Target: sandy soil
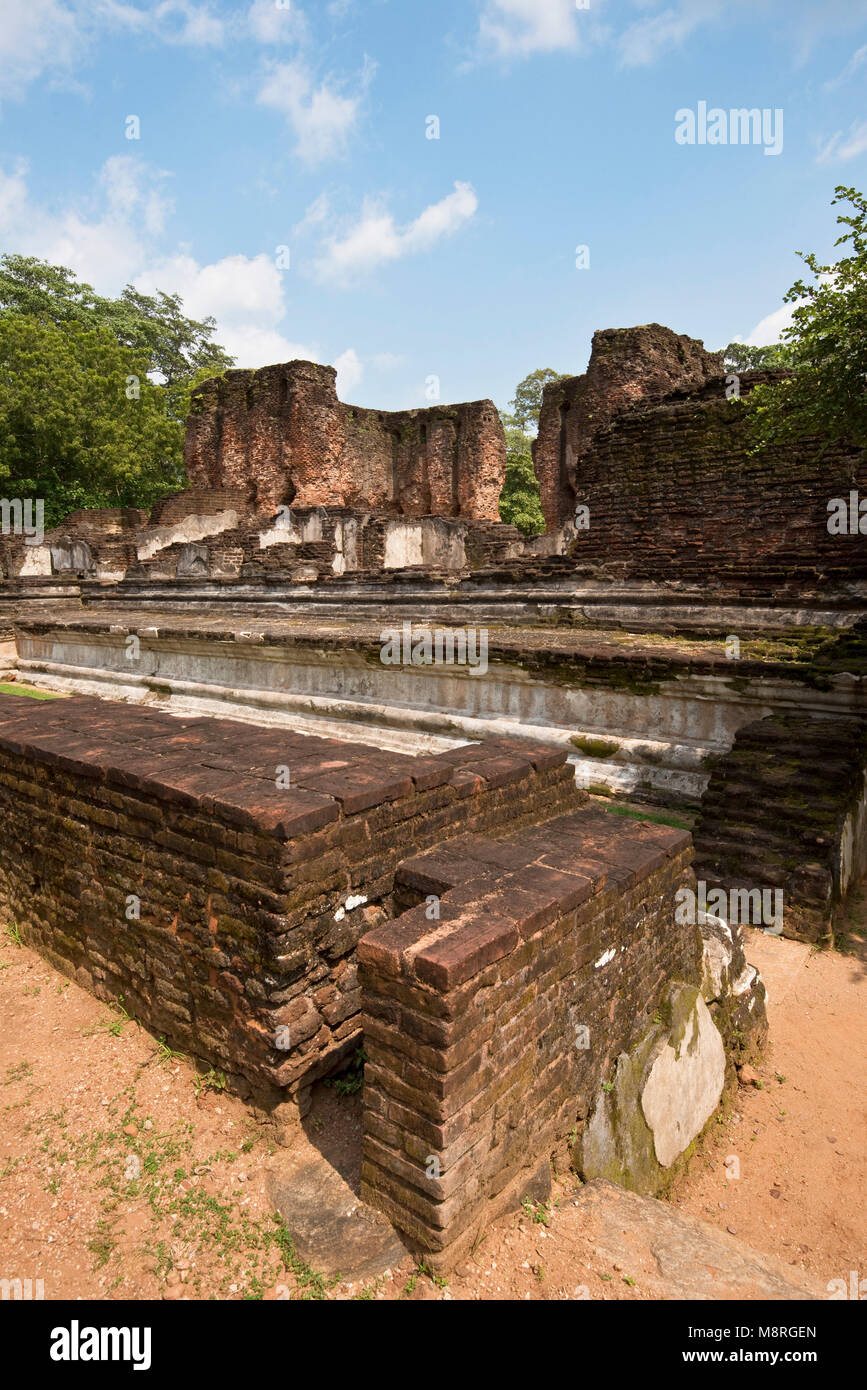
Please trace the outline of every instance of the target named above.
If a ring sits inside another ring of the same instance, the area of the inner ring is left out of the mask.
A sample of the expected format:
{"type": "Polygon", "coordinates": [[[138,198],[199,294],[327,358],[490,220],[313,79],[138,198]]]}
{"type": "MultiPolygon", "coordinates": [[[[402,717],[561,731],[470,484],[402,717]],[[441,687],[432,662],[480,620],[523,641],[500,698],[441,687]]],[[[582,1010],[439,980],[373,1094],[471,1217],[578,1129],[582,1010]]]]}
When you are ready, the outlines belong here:
{"type": "MultiPolygon", "coordinates": [[[[575,1184],[558,1183],[551,1206],[515,1214],[496,1223],[446,1285],[418,1272],[409,1258],[383,1279],[363,1285],[329,1281],[300,1261],[266,1198],[262,1167],[272,1147],[269,1131],[258,1127],[243,1102],[221,1090],[219,1077],[204,1078],[122,1012],[95,1000],[48,966],[4,928],[0,943],[0,1278],[42,1279],[45,1298],[165,1298],[648,1299],[640,1271],[605,1265],[583,1239],[573,1206],[575,1184]]],[[[737,1234],[744,1242],[824,1281],[867,1271],[867,1213],[865,1209],[865,1002],[864,905],[853,923],[852,954],[817,953],[800,944],[753,934],[747,955],[764,972],[770,995],[772,1043],[755,1085],[742,1088],[703,1142],[701,1151],[671,1196],[678,1208],[737,1234]],[[729,1178],[735,1157],[741,1176],[729,1178]]],[[[360,1132],[360,1100],[320,1086],[307,1130],[314,1142],[354,1145],[360,1132]]]]}

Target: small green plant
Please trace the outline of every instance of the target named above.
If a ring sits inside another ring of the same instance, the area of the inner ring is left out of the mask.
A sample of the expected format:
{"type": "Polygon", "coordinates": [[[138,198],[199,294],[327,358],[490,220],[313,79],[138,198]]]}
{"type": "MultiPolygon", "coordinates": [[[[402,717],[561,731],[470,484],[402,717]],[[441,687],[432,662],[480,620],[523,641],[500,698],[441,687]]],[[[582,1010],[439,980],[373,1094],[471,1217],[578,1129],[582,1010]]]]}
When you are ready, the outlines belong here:
{"type": "Polygon", "coordinates": [[[548,1227],[550,1216],[550,1211],[548,1203],[542,1202],[534,1204],[529,1197],[525,1197],[521,1205],[523,1214],[535,1224],[542,1224],[548,1227]]]}
{"type": "Polygon", "coordinates": [[[6,934],[14,945],[18,947],[23,947],[23,942],[20,929],[17,924],[11,923],[5,926],[6,934]]]}
{"type": "Polygon", "coordinates": [[[25,686],[14,683],[4,682],[0,684],[0,693],[7,694],[30,697],[40,700],[48,700],[61,698],[58,694],[39,690],[29,686],[25,686]]]}
{"type": "Polygon", "coordinates": [[[428,1278],[435,1286],[442,1289],[448,1287],[448,1282],[446,1278],[436,1275],[425,1262],[420,1262],[410,1276],[400,1295],[400,1299],[415,1291],[419,1278],[423,1276],[428,1278]]]}
{"type": "Polygon", "coordinates": [[[602,1088],[606,1093],[610,1093],[614,1088],[614,1082],[602,1082],[602,1088]]]}
{"type": "Polygon", "coordinates": [[[323,1275],[315,1270],[298,1256],[290,1234],[282,1218],[275,1212],[273,1219],[276,1229],[270,1233],[272,1242],[277,1246],[285,1268],[292,1273],[301,1290],[301,1301],[325,1301],[327,1289],[339,1282],[340,1275],[335,1275],[327,1284],[323,1275]]]}
{"type": "Polygon", "coordinates": [[[357,1048],[354,1054],[353,1060],[345,1071],[340,1075],[332,1079],[330,1083],[338,1094],[345,1096],[356,1094],[362,1089],[364,1080],[364,1065],[367,1059],[363,1048],[357,1048]]]}
{"type": "Polygon", "coordinates": [[[624,1274],[623,1279],[624,1283],[631,1287],[635,1287],[635,1280],[630,1276],[624,1274]]]}
{"type": "Polygon", "coordinates": [[[691,829],[690,823],[674,815],[639,811],[631,807],[614,804],[603,808],[609,813],[629,817],[641,821],[648,821],[687,830],[691,829]]]}
{"type": "Polygon", "coordinates": [[[92,1036],[102,1030],[107,1031],[111,1036],[121,1037],[125,1024],[135,1021],[127,1011],[123,1003],[122,994],[117,1001],[109,1003],[109,1012],[103,1016],[94,1027],[83,1031],[83,1036],[92,1036]]]}
{"type": "Polygon", "coordinates": [[[11,1064],[7,1069],[5,1078],[2,1084],[8,1085],[14,1082],[22,1080],[32,1075],[33,1071],[32,1064],[25,1060],[17,1064],[11,1064]]]}
{"type": "Polygon", "coordinates": [[[96,1234],[89,1242],[87,1247],[97,1258],[96,1269],[102,1268],[107,1262],[116,1246],[116,1242],[109,1232],[105,1221],[101,1219],[97,1222],[96,1234]]]}
{"type": "Polygon", "coordinates": [[[160,1065],[173,1061],[186,1061],[185,1054],[172,1048],[163,1036],[157,1043],[157,1060],[160,1065]]]}
{"type": "Polygon", "coordinates": [[[219,1092],[224,1091],[227,1085],[225,1074],[217,1071],[212,1067],[207,1072],[194,1074],[193,1081],[197,1099],[205,1091],[210,1089],[219,1092]]]}

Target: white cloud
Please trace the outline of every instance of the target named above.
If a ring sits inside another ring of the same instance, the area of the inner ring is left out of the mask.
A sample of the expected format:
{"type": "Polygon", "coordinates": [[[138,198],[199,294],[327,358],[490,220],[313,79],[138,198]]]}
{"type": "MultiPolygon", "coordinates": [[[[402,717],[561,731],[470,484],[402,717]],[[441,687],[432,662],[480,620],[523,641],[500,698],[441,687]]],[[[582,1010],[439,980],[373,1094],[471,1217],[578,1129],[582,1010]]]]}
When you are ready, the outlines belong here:
{"type": "Polygon", "coordinates": [[[220,46],[224,39],[224,26],[222,20],[213,13],[207,5],[195,5],[186,0],[166,0],[153,11],[159,29],[160,36],[164,41],[199,46],[220,46]]]}
{"type": "Polygon", "coordinates": [[[293,3],[282,6],[278,5],[275,0],[254,0],[247,15],[247,26],[252,37],[264,44],[275,44],[285,42],[296,42],[306,37],[306,21],[302,11],[293,3]]]}
{"type": "Polygon", "coordinates": [[[719,17],[720,11],[717,0],[683,0],[678,7],[669,7],[659,13],[634,22],[619,36],[618,43],[621,65],[628,67],[649,65],[670,49],[679,47],[701,25],[719,17]]]}
{"type": "Polygon", "coordinates": [[[282,275],[271,258],[263,253],[253,257],[236,254],[207,265],[201,265],[186,252],[180,253],[153,263],[135,277],[135,286],[144,293],[152,294],[159,289],[182,296],[185,313],[194,318],[214,317],[218,324],[217,340],[236,358],[238,367],[255,367],[297,358],[320,361],[318,346],[289,341],[278,329],[287,309],[282,275]]]}
{"type": "Polygon", "coordinates": [[[221,46],[225,36],[225,24],[208,3],[196,3],[192,0],[164,0],[147,10],[120,0],[0,0],[0,99],[21,99],[30,83],[42,77],[69,82],[72,69],[85,58],[100,30],[123,28],[166,43],[208,47],[221,46]]]}
{"type": "Polygon", "coordinates": [[[166,175],[156,174],[132,156],[119,155],[108,158],[100,172],[99,180],[107,199],[110,221],[126,223],[140,219],[148,236],[157,236],[163,232],[168,215],[173,211],[174,203],[161,192],[162,182],[166,175]]]}
{"type": "Polygon", "coordinates": [[[443,237],[453,234],[474,217],[479,201],[470,183],[456,182],[453,191],[439,202],[431,205],[403,229],[398,228],[391,213],[375,200],[365,200],[360,221],[342,237],[332,237],[327,241],[325,253],[314,264],[315,275],[322,281],[333,281],[344,284],[378,266],[430,248],[443,237]]]}
{"type": "Polygon", "coordinates": [[[349,348],[338,357],[334,363],[337,373],[336,387],[339,395],[343,400],[357,387],[363,378],[364,368],[354,349],[349,348]]]}
{"type": "Polygon", "coordinates": [[[402,354],[396,354],[388,352],[375,354],[372,359],[373,364],[376,370],[381,371],[388,371],[393,370],[404,362],[405,358],[402,354]]]}
{"type": "MultiPolygon", "coordinates": [[[[770,346],[780,342],[782,331],[791,325],[794,311],[803,301],[795,301],[786,304],[765,317],[756,325],[744,341],[746,345],[760,347],[770,346]]],[[[743,341],[737,337],[734,341],[743,341]]]]}
{"type": "Polygon", "coordinates": [[[154,36],[163,42],[208,47],[221,46],[225,38],[225,25],[208,3],[198,4],[191,0],[162,0],[150,9],[143,9],[119,0],[97,0],[96,14],[110,24],[154,36]]]}
{"type": "Polygon", "coordinates": [[[861,68],[867,59],[867,44],[855,51],[842,71],[837,77],[825,83],[825,90],[832,90],[844,84],[861,68]]]}
{"type": "Polygon", "coordinates": [[[311,71],[299,60],[270,66],[258,95],[258,102],[285,115],[296,139],[296,154],[311,166],[344,153],[349,135],[356,123],[365,90],[375,71],[375,64],[366,62],[360,77],[360,85],[354,94],[346,94],[333,80],[325,79],[316,86],[311,71]]]}
{"type": "MultiPolygon", "coordinates": [[[[102,166],[96,181],[96,194],[80,204],[52,212],[31,201],[27,186],[25,163],[19,162],[8,174],[0,166],[0,250],[30,254],[68,267],[102,294],[117,294],[129,282],[148,295],[160,290],[181,295],[186,314],[199,319],[212,316],[217,320],[216,338],[245,368],[298,358],[321,361],[318,345],[289,340],[279,329],[287,311],[283,277],[274,260],[264,253],[254,256],[232,255],[201,266],[185,248],[163,257],[154,252],[154,240],[162,233],[171,203],[162,195],[163,176],[132,156],[113,156],[102,166]]],[[[352,358],[344,353],[345,365],[352,380],[352,358]]]]}
{"type": "Polygon", "coordinates": [[[0,98],[20,98],[29,84],[45,72],[54,73],[70,68],[81,51],[82,39],[75,14],[59,0],[0,0],[0,98]]]}
{"type": "Polygon", "coordinates": [[[856,28],[867,15],[867,0],[769,0],[731,0],[724,6],[717,0],[632,0],[632,8],[645,13],[624,17],[625,4],[609,5],[607,0],[589,0],[586,10],[578,10],[575,0],[480,0],[478,47],[484,55],[508,59],[525,57],[538,53],[574,50],[611,41],[624,67],[649,66],[668,52],[678,49],[702,26],[722,23],[728,26],[756,23],[757,16],[774,25],[778,34],[790,44],[795,41],[802,62],[814,44],[826,35],[856,28]]]}
{"type": "Polygon", "coordinates": [[[483,47],[501,57],[526,56],[533,53],[576,48],[578,44],[578,17],[574,0],[486,0],[480,20],[479,37],[483,47]]]}
{"type": "Polygon", "coordinates": [[[840,130],[822,146],[817,156],[817,163],[844,162],[867,151],[867,121],[853,123],[846,135],[840,130]]]}
{"type": "Polygon", "coordinates": [[[293,230],[296,235],[302,235],[312,228],[321,226],[330,217],[330,200],[328,194],[323,192],[307,207],[303,219],[295,225],[293,230]]]}
{"type": "Polygon", "coordinates": [[[133,156],[115,156],[107,160],[98,174],[96,193],[55,213],[32,202],[26,186],[26,165],[20,162],[8,176],[0,168],[0,241],[7,250],[22,251],[72,268],[79,277],[107,292],[118,292],[142,264],[148,239],[160,233],[173,206],[163,191],[166,176],[133,156]]]}

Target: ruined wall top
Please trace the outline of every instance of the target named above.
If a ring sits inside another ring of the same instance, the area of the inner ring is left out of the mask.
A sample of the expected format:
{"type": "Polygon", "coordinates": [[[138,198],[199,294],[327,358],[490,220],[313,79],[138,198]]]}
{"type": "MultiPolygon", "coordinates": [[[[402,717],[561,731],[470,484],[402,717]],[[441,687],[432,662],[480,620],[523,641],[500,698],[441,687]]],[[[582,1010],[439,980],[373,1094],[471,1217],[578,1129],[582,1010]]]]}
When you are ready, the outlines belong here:
{"type": "Polygon", "coordinates": [[[255,370],[232,370],[203,384],[193,393],[185,443],[185,464],[190,486],[203,489],[245,489],[252,505],[259,509],[281,506],[346,506],[410,516],[430,515],[497,521],[499,497],[505,476],[505,436],[497,410],[491,400],[387,413],[346,405],[337,400],[335,368],[304,361],[295,361],[255,370]]]}
{"type": "Polygon", "coordinates": [[[590,360],[585,375],[566,378],[545,387],[538,434],[533,453],[547,530],[554,530],[571,517],[576,493],[575,480],[580,460],[598,434],[617,416],[640,403],[650,404],[676,392],[699,392],[711,378],[723,372],[723,354],[707,352],[702,342],[655,323],[630,328],[601,330],[594,333],[590,360]]]}

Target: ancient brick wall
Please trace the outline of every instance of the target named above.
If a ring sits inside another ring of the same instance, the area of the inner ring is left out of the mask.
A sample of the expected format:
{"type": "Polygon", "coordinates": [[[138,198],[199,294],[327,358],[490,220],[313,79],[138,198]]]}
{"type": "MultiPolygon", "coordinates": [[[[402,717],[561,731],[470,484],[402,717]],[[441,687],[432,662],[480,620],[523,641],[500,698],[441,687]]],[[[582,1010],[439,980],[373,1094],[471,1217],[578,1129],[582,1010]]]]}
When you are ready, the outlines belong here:
{"type": "MultiPolygon", "coordinates": [[[[603,563],[612,575],[663,582],[684,581],[706,590],[724,589],[772,595],[802,591],[843,590],[867,578],[867,552],[857,536],[828,533],[828,501],[857,489],[867,493],[867,457],[863,450],[841,446],[822,448],[814,442],[771,448],[755,456],[748,452],[743,405],[725,397],[726,378],[710,378],[700,392],[679,394],[620,416],[598,435],[577,463],[574,477],[575,501],[589,507],[589,530],[579,530],[571,552],[576,561],[603,563]]],[[[743,374],[740,387],[746,395],[762,374],[743,374]]]]}
{"type": "Polygon", "coordinates": [[[192,489],[247,487],[252,503],[263,510],[292,503],[297,506],[343,506],[413,516],[432,515],[496,521],[505,468],[505,439],[498,413],[491,400],[399,412],[381,412],[343,405],[337,398],[334,368],[297,361],[252,371],[232,371],[201,386],[193,394],[185,444],[185,466],[192,489]]]}
{"type": "Polygon", "coordinates": [[[398,883],[421,898],[440,893],[440,921],[432,921],[425,901],[364,937],[359,945],[367,1058],[362,1195],[381,1209],[432,1261],[446,1267],[468,1251],[490,1220],[528,1193],[545,1196],[550,1156],[558,1146],[575,1142],[615,1059],[646,1031],[666,980],[698,981],[702,946],[695,928],[674,926],[675,891],[688,880],[691,843],[688,833],[646,823],[624,822],[587,809],[504,840],[460,839],[406,863],[398,883]]]}
{"type": "Polygon", "coordinates": [[[52,963],[104,999],[117,999],[158,1036],[221,1069],[266,1100],[306,1094],[313,1080],[333,1069],[359,1043],[361,998],[354,965],[357,941],[387,910],[395,872],[409,845],[428,846],[451,834],[531,824],[582,802],[563,754],[529,745],[492,745],[422,758],[216,719],[182,718],[85,697],[42,702],[0,695],[0,898],[5,914],[52,963]],[[276,786],[277,768],[289,767],[289,787],[276,786]],[[131,894],[140,901],[139,917],[127,918],[131,894]]]}
{"type": "Polygon", "coordinates": [[[549,532],[557,529],[572,518],[585,458],[595,439],[611,421],[629,409],[661,399],[676,391],[699,391],[710,377],[723,371],[722,355],[708,353],[701,342],[656,324],[624,329],[601,330],[594,333],[587,373],[551,384],[545,388],[537,438],[533,447],[534,467],[540,486],[540,502],[549,532]]]}

